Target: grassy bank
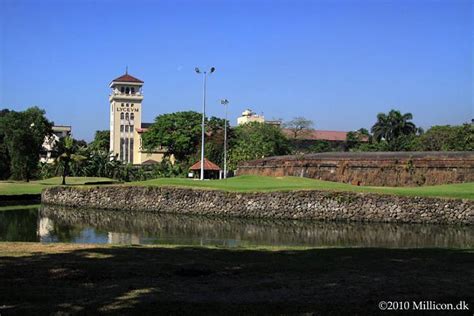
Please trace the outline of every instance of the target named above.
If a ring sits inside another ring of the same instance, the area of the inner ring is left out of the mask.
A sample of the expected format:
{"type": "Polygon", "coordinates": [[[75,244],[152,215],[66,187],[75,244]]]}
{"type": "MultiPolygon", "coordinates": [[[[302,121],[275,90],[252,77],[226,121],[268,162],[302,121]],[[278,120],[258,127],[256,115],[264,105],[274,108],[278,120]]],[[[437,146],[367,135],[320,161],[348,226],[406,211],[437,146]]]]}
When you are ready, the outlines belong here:
{"type": "MultiPolygon", "coordinates": [[[[191,179],[181,178],[164,178],[128,183],[123,185],[156,186],[165,186],[186,187],[221,190],[240,192],[260,192],[279,191],[302,190],[329,190],[379,193],[406,196],[437,197],[468,199],[474,199],[474,183],[467,183],[417,187],[384,187],[354,186],[349,184],[317,180],[313,179],[296,177],[272,177],[250,176],[242,176],[226,179],[228,180],[215,180],[199,181],[191,179]]],[[[60,185],[62,178],[53,178],[45,180],[27,182],[7,181],[0,181],[0,195],[23,194],[35,194],[40,193],[42,189],[49,186],[60,185]]],[[[89,182],[109,182],[114,180],[106,178],[80,177],[71,177],[67,179],[68,185],[83,185],[89,182]]]]}
{"type": "Polygon", "coordinates": [[[377,303],[382,300],[403,301],[434,300],[438,302],[456,303],[460,300],[474,301],[474,283],[466,280],[474,280],[474,255],[472,250],[436,249],[379,249],[357,248],[307,249],[241,249],[237,250],[182,247],[77,245],[71,244],[8,243],[0,243],[0,314],[6,314],[95,313],[144,314],[264,314],[301,313],[332,314],[380,314],[377,303]]]}
{"type": "Polygon", "coordinates": [[[155,186],[166,186],[191,187],[242,192],[288,191],[291,190],[329,190],[378,193],[406,196],[439,197],[470,199],[474,199],[474,183],[455,184],[419,187],[381,187],[359,186],[335,182],[324,181],[306,178],[292,177],[273,177],[251,176],[241,176],[223,180],[199,181],[191,179],[177,178],[163,178],[131,183],[132,185],[155,186]]]}
{"type": "MultiPolygon", "coordinates": [[[[6,195],[29,194],[37,194],[41,193],[42,189],[46,187],[51,186],[60,185],[62,181],[62,178],[58,177],[47,179],[27,182],[17,181],[0,181],[0,195],[6,195]]],[[[92,177],[68,177],[66,179],[67,185],[82,185],[88,182],[109,182],[114,180],[108,178],[92,177]]]]}

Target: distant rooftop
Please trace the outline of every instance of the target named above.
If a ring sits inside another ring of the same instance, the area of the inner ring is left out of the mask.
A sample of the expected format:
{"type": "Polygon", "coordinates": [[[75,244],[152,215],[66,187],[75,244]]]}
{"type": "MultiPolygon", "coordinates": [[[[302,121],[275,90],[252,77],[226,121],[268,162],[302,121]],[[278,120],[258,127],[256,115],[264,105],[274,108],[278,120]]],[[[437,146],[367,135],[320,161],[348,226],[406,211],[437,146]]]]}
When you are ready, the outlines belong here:
{"type": "MultiPolygon", "coordinates": [[[[307,131],[301,132],[301,134],[297,136],[297,139],[306,140],[316,140],[337,141],[346,141],[347,133],[349,132],[341,131],[318,130],[309,130],[307,131]]],[[[290,129],[283,129],[283,133],[288,137],[293,137],[292,132],[290,129]]]]}
{"type": "Polygon", "coordinates": [[[132,76],[127,73],[111,81],[114,82],[128,82],[139,83],[143,83],[143,81],[132,76]]]}

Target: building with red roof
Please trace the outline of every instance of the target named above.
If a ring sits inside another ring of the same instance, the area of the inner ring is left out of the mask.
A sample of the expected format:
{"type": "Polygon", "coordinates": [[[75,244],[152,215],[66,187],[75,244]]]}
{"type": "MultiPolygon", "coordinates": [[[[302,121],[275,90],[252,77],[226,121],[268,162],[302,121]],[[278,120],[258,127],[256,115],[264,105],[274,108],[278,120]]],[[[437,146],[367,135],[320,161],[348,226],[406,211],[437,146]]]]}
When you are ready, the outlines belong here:
{"type": "MultiPolygon", "coordinates": [[[[217,165],[206,158],[204,158],[204,178],[211,179],[218,179],[220,175],[221,168],[217,165]]],[[[189,170],[193,172],[193,177],[198,177],[200,176],[201,166],[201,161],[198,161],[189,168],[189,170]]]]}

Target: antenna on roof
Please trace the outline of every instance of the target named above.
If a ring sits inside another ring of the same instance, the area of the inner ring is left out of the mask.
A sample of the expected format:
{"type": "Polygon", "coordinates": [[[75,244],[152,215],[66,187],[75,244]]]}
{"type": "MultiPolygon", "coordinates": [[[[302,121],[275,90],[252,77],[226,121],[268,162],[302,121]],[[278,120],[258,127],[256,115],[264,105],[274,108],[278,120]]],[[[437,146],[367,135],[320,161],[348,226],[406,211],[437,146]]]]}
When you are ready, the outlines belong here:
{"type": "Polygon", "coordinates": [[[128,64],[126,67],[126,74],[128,74],[128,64]]]}

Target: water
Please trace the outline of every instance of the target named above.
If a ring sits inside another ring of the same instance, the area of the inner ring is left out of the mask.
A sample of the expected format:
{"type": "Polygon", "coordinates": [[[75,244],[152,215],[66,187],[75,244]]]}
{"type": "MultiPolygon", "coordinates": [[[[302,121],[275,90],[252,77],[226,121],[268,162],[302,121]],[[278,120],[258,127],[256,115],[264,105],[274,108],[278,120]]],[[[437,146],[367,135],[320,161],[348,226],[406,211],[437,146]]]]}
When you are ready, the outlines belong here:
{"type": "Polygon", "coordinates": [[[144,212],[132,212],[79,209],[69,209],[60,207],[42,206],[37,208],[5,211],[0,211],[0,241],[56,242],[77,243],[144,244],[211,245],[227,247],[262,246],[300,246],[381,247],[442,247],[465,248],[474,246],[474,227],[464,226],[364,223],[344,223],[309,221],[244,219],[234,218],[215,218],[169,214],[156,214],[144,212]]]}

